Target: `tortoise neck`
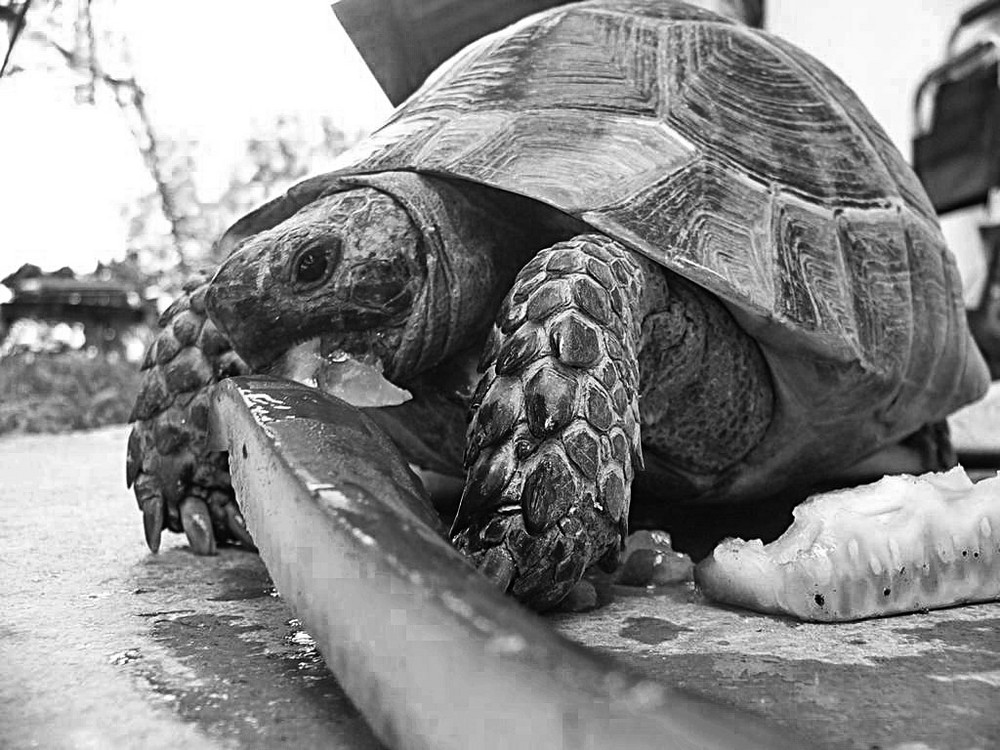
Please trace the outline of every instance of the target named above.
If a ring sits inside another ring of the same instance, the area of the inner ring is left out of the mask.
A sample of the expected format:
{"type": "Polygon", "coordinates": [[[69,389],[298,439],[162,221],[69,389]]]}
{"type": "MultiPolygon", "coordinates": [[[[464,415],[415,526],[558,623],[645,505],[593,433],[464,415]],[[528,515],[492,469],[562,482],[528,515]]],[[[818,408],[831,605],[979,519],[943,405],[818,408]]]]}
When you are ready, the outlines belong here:
{"type": "Polygon", "coordinates": [[[521,266],[540,249],[558,240],[566,230],[547,226],[553,222],[525,220],[524,211],[541,212],[538,207],[524,208],[525,200],[468,183],[432,178],[410,173],[385,173],[363,177],[365,183],[389,193],[406,208],[421,234],[425,251],[426,280],[403,330],[398,348],[386,373],[391,379],[403,382],[430,369],[482,339],[492,323],[501,302],[521,266]]]}

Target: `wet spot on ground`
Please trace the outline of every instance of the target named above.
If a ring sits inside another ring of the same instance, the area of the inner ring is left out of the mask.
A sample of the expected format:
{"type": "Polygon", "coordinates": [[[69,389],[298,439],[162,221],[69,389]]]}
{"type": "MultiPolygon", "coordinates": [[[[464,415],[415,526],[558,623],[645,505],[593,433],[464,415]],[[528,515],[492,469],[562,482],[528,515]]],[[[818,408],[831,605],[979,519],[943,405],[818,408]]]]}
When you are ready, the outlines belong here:
{"type": "Polygon", "coordinates": [[[235,742],[236,746],[261,747],[319,746],[328,743],[331,736],[351,736],[357,747],[381,747],[351,703],[296,620],[282,622],[283,636],[277,641],[271,624],[254,623],[238,616],[199,613],[160,618],[153,623],[151,637],[177,658],[186,671],[182,673],[146,662],[136,662],[136,671],[155,694],[184,720],[194,722],[210,736],[235,742]]]}
{"type": "MultiPolygon", "coordinates": [[[[1000,725],[996,718],[996,688],[1000,686],[1000,655],[992,649],[989,655],[967,645],[962,648],[946,647],[917,657],[877,658],[871,666],[727,653],[653,655],[649,653],[615,651],[615,655],[643,673],[670,681],[689,691],[727,703],[755,709],[790,727],[808,727],[819,730],[833,748],[896,747],[901,737],[917,738],[935,749],[1000,747],[1000,725]]],[[[926,630],[928,638],[942,638],[944,631],[971,623],[945,623],[926,630]],[[941,627],[936,636],[931,633],[941,627]]],[[[997,631],[982,636],[992,639],[997,631]]]]}
{"type": "Polygon", "coordinates": [[[929,627],[912,629],[911,634],[913,639],[931,642],[939,642],[945,646],[969,648],[1000,655],[1000,617],[973,621],[954,620],[936,623],[929,627]]]}
{"type": "Polygon", "coordinates": [[[274,586],[264,567],[260,566],[226,570],[219,584],[223,591],[207,598],[212,601],[239,601],[259,598],[271,595],[274,591],[274,586]]]}
{"type": "Polygon", "coordinates": [[[621,637],[649,645],[652,645],[675,639],[680,633],[691,632],[690,628],[680,626],[662,618],[643,616],[641,617],[628,617],[619,631],[621,637]]]}
{"type": "Polygon", "coordinates": [[[127,588],[133,603],[132,615],[141,625],[150,645],[142,648],[137,658],[115,652],[117,667],[128,672],[158,708],[164,708],[226,746],[279,748],[306,747],[348,747],[352,750],[375,750],[382,747],[327,667],[316,646],[276,591],[260,557],[232,548],[222,548],[215,557],[197,557],[183,548],[175,548],[141,559],[127,588]]]}

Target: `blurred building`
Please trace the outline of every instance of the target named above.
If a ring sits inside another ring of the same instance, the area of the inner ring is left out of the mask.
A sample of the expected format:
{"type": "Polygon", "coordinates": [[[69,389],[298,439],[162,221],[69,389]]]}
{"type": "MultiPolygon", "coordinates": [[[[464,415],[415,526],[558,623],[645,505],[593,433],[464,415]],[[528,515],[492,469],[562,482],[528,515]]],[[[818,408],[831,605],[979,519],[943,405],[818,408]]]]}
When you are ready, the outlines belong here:
{"type": "MultiPolygon", "coordinates": [[[[83,345],[105,351],[124,351],[127,344],[127,333],[138,326],[151,326],[155,324],[157,313],[155,302],[143,298],[141,290],[120,281],[86,277],[77,278],[71,269],[65,268],[53,273],[44,273],[36,266],[27,263],[18,270],[0,281],[10,292],[10,300],[0,305],[0,333],[4,338],[13,325],[22,321],[34,321],[56,327],[83,328],[83,345]]],[[[71,338],[55,337],[56,342],[71,348],[77,343],[71,338]]]]}

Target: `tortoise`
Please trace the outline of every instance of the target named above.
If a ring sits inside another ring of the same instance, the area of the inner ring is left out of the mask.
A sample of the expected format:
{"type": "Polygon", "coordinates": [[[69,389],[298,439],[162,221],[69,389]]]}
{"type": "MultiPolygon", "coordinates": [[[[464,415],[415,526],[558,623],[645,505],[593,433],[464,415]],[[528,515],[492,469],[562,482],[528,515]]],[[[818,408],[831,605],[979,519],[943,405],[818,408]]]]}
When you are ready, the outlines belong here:
{"type": "Polygon", "coordinates": [[[407,403],[369,408],[413,465],[465,479],[451,538],[485,574],[528,605],[543,610],[559,602],[592,564],[615,567],[628,526],[633,489],[654,523],[686,508],[704,509],[709,519],[731,506],[766,515],[769,497],[804,493],[887,446],[922,435],[926,470],[955,463],[941,420],[988,388],[987,369],[967,330],[958,273],[927,197],[908,165],[854,94],[823,64],[784,40],[697,8],[663,0],[592,0],[540,13],[470,45],[444,66],[374,134],[342,158],[333,172],[309,179],[235,223],[219,242],[228,257],[209,284],[193,285],[166,317],[166,329],[147,354],[145,386],[137,402],[127,467],[155,550],[162,526],[187,531],[196,550],[211,552],[215,535],[251,543],[229,489],[224,459],[204,445],[208,382],[239,371],[291,373],[294,351],[316,354],[313,377],[322,382],[324,361],[345,355],[381,365],[385,379],[413,394],[407,403]]]}

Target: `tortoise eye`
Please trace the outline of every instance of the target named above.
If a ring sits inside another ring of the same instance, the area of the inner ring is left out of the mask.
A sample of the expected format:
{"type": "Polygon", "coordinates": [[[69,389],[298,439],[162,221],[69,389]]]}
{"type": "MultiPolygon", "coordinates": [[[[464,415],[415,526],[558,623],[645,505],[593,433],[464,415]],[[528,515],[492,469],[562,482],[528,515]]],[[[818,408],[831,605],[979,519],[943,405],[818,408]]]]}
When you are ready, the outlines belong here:
{"type": "Polygon", "coordinates": [[[323,280],[336,259],[331,257],[335,248],[329,248],[323,245],[312,245],[302,250],[295,259],[293,270],[293,281],[298,284],[305,285],[311,285],[323,280]]]}

